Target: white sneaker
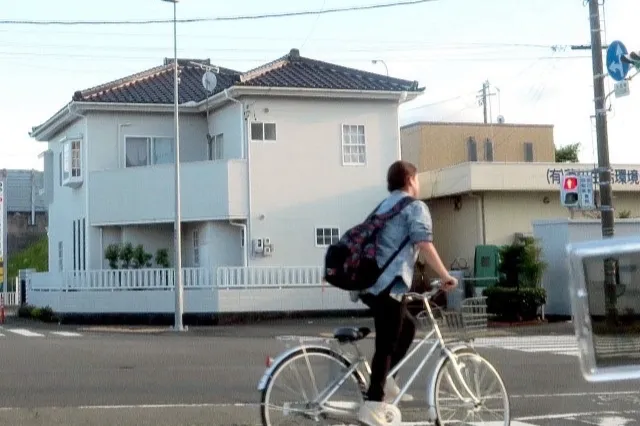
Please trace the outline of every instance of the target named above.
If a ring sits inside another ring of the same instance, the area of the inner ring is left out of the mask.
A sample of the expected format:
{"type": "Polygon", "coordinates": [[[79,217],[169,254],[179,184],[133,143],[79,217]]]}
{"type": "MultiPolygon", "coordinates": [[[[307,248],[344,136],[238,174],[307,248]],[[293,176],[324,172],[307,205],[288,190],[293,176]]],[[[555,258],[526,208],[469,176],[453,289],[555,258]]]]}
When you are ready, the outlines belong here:
{"type": "Polygon", "coordinates": [[[399,410],[396,406],[384,402],[370,401],[366,401],[361,407],[359,413],[358,420],[369,426],[393,426],[401,424],[401,414],[399,410]]]}
{"type": "MultiPolygon", "coordinates": [[[[393,377],[387,379],[385,384],[384,391],[385,395],[384,400],[390,403],[397,397],[401,390],[395,381],[393,377]]],[[[414,397],[406,392],[400,399],[402,402],[406,402],[413,401],[414,397]]]]}

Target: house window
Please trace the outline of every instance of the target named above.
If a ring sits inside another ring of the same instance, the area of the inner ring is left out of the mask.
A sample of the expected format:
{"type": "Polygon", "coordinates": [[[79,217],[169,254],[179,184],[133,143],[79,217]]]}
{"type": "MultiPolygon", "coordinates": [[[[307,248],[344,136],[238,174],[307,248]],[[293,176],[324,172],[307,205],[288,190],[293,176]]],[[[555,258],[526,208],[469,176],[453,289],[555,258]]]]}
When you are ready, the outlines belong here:
{"type": "Polygon", "coordinates": [[[59,156],[60,178],[60,185],[62,185],[77,188],[82,184],[82,165],[81,140],[77,139],[67,140],[65,139],[61,141],[61,152],[59,156]]]}
{"type": "Polygon", "coordinates": [[[477,144],[474,138],[473,137],[469,137],[467,141],[468,161],[471,162],[475,162],[478,160],[477,155],[477,144]]]}
{"type": "Polygon", "coordinates": [[[224,144],[223,134],[217,134],[219,135],[211,136],[208,140],[207,145],[208,143],[207,150],[207,159],[211,161],[214,160],[222,160],[224,157],[223,143],[224,144]]]}
{"type": "Polygon", "coordinates": [[[327,246],[336,242],[339,240],[339,228],[316,228],[316,246],[322,247],[327,246]]]}
{"type": "Polygon", "coordinates": [[[494,159],[493,144],[491,140],[487,139],[484,144],[484,153],[485,161],[492,162],[494,159]]]}
{"type": "Polygon", "coordinates": [[[194,229],[193,234],[193,249],[194,265],[199,267],[200,263],[200,254],[199,247],[200,249],[199,235],[199,231],[194,229]]]}
{"type": "Polygon", "coordinates": [[[58,269],[61,273],[63,270],[63,242],[61,241],[59,242],[58,243],[58,269]]]}
{"type": "Polygon", "coordinates": [[[343,165],[366,165],[366,153],[365,130],[364,125],[342,125],[342,157],[343,165]]]}
{"type": "Polygon", "coordinates": [[[174,147],[174,139],[167,137],[125,137],[125,167],[137,167],[162,164],[173,164],[175,158],[174,147]]]}
{"type": "Polygon", "coordinates": [[[245,247],[245,242],[246,238],[245,229],[243,229],[245,228],[241,229],[241,247],[245,247]]]}
{"type": "Polygon", "coordinates": [[[533,143],[529,142],[525,142],[524,145],[524,158],[525,162],[533,162],[534,160],[533,143]]]}
{"type": "Polygon", "coordinates": [[[251,141],[276,141],[276,123],[256,122],[251,122],[251,141]]]}

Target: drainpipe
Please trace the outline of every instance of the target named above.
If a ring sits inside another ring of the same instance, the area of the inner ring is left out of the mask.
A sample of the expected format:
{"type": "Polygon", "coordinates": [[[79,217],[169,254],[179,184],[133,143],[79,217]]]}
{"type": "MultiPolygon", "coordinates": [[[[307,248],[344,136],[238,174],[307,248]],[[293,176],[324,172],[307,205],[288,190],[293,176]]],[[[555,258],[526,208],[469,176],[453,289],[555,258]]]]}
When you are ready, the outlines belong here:
{"type": "Polygon", "coordinates": [[[35,170],[32,169],[31,172],[31,225],[35,225],[36,224],[35,213],[35,170]]]}
{"type": "Polygon", "coordinates": [[[68,110],[70,114],[84,119],[84,124],[85,128],[82,145],[83,149],[81,165],[81,173],[83,177],[83,184],[85,192],[85,215],[86,217],[84,230],[85,240],[84,255],[85,265],[91,265],[90,264],[90,252],[89,248],[91,244],[91,239],[87,237],[90,225],[89,214],[89,185],[89,177],[88,173],[89,167],[89,153],[88,130],[88,121],[86,115],[81,114],[71,109],[71,102],[68,106],[68,110]]]}
{"type": "MultiPolygon", "coordinates": [[[[248,136],[247,127],[244,116],[245,110],[244,104],[240,101],[230,96],[227,89],[224,89],[225,98],[240,105],[241,112],[240,116],[241,146],[241,158],[246,156],[247,172],[247,205],[248,209],[247,220],[245,227],[245,235],[244,266],[249,267],[249,251],[251,239],[252,198],[252,192],[250,156],[250,144],[248,140],[248,136]],[[246,152],[244,149],[246,145],[246,152]]],[[[230,222],[233,226],[234,224],[230,222]]]]}

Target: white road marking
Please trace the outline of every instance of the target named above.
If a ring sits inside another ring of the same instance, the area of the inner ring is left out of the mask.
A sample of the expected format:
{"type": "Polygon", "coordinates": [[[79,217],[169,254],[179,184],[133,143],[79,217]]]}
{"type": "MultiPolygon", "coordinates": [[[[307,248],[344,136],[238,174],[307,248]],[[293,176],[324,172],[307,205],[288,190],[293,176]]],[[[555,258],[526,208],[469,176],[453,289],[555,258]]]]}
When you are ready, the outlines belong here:
{"type": "Polygon", "coordinates": [[[61,331],[59,332],[51,332],[51,334],[62,336],[71,337],[75,337],[82,336],[80,333],[72,332],[61,331]]]}
{"type": "Polygon", "coordinates": [[[6,329],[6,331],[24,336],[29,337],[44,337],[44,334],[36,333],[26,329],[6,329]]]}
{"type": "Polygon", "coordinates": [[[560,336],[526,336],[510,337],[480,338],[475,340],[474,344],[478,347],[485,347],[498,348],[533,353],[552,353],[560,355],[574,356],[579,357],[579,352],[575,336],[569,335],[562,335],[560,336]]]}
{"type": "Polygon", "coordinates": [[[610,415],[633,414],[640,414],[640,410],[623,410],[621,411],[604,411],[571,413],[559,414],[552,414],[542,415],[523,417],[518,418],[518,420],[525,421],[545,420],[556,419],[562,419],[572,417],[597,416],[610,415]]]}

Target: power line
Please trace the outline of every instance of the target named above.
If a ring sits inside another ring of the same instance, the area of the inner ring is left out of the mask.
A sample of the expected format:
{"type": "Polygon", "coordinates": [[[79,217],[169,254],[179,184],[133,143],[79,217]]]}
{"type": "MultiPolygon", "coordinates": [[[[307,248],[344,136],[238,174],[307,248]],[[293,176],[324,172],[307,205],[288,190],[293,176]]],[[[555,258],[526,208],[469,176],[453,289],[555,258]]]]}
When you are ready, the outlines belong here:
{"type": "MultiPolygon", "coordinates": [[[[177,23],[192,23],[230,21],[267,19],[272,18],[279,18],[326,14],[368,10],[415,5],[423,3],[432,2],[438,0],[406,0],[404,1],[358,6],[339,8],[333,8],[318,10],[312,10],[292,12],[285,12],[269,14],[228,16],[224,17],[176,19],[177,23]]],[[[173,20],[161,19],[156,20],[119,20],[105,21],[93,20],[81,21],[77,20],[73,21],[53,20],[0,20],[0,25],[145,25],[173,23],[173,20]]]]}

